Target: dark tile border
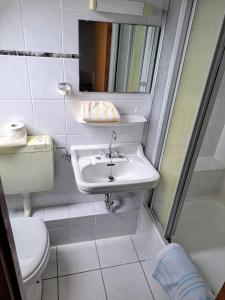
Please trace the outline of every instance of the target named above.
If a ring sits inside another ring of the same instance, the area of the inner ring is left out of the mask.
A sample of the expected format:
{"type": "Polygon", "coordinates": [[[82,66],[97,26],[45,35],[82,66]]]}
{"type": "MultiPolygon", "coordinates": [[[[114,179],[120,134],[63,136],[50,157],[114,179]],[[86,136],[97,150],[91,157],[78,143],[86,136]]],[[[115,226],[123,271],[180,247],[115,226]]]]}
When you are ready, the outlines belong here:
{"type": "Polygon", "coordinates": [[[38,52],[26,51],[8,50],[0,50],[0,55],[16,56],[20,56],[37,57],[47,57],[62,58],[66,58],[79,59],[79,55],[77,54],[65,54],[61,53],[45,52],[38,52]]]}

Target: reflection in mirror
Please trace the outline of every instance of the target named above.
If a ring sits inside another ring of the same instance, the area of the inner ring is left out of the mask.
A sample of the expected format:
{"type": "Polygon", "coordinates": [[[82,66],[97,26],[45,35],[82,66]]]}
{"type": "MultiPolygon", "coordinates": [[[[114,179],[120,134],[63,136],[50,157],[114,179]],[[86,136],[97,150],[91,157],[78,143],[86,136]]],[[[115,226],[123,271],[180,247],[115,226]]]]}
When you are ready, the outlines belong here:
{"type": "Polygon", "coordinates": [[[159,27],[146,26],[142,25],[133,25],[91,21],[85,21],[79,20],[79,52],[80,58],[79,62],[80,76],[80,91],[101,92],[116,92],[145,93],[149,93],[151,89],[153,75],[158,45],[160,31],[159,27]]]}

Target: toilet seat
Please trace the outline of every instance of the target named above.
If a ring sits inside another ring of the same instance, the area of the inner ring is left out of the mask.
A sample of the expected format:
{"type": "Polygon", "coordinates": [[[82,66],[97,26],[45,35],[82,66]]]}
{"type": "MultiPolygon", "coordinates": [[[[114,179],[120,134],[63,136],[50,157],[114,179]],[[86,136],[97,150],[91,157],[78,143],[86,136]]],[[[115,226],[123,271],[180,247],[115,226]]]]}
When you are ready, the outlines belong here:
{"type": "Polygon", "coordinates": [[[50,248],[49,243],[49,237],[47,229],[42,219],[34,217],[28,217],[26,218],[15,218],[11,219],[11,224],[16,247],[19,262],[22,276],[24,283],[28,282],[38,274],[45,264],[46,260],[48,260],[50,248]]]}

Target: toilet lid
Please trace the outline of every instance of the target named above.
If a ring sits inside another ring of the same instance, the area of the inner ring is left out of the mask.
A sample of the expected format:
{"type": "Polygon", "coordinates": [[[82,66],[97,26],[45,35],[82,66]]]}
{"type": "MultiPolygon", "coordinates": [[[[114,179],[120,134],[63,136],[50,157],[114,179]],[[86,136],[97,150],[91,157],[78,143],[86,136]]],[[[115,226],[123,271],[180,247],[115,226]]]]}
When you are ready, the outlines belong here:
{"type": "Polygon", "coordinates": [[[34,217],[28,217],[24,218],[15,218],[11,219],[11,224],[14,238],[18,257],[19,262],[23,280],[30,276],[38,267],[42,261],[46,253],[46,250],[48,246],[48,232],[46,227],[42,219],[34,217]]]}

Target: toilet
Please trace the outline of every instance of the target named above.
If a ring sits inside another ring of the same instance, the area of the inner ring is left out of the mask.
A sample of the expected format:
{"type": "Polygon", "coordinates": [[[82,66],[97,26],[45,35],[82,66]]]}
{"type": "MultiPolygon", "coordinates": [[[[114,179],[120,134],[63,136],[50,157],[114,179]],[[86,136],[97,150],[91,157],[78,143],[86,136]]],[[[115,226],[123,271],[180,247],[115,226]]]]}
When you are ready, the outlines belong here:
{"type": "Polygon", "coordinates": [[[53,188],[54,178],[54,167],[53,144],[51,137],[44,135],[38,136],[28,136],[27,143],[25,146],[5,147],[0,148],[0,163],[1,177],[3,188],[5,195],[19,194],[22,196],[24,208],[24,216],[31,216],[30,193],[35,192],[42,192],[51,190],[53,188]]]}
{"type": "Polygon", "coordinates": [[[42,292],[42,275],[47,265],[49,260],[50,250],[49,235],[45,224],[42,219],[35,217],[24,217],[20,218],[11,218],[11,224],[19,263],[23,281],[25,290],[26,300],[41,300],[42,292]]]}
{"type": "Polygon", "coordinates": [[[52,189],[54,181],[54,167],[53,144],[52,139],[45,134],[40,136],[29,136],[25,146],[7,147],[0,148],[0,166],[3,189],[6,195],[19,194],[23,197],[24,213],[24,217],[20,218],[12,218],[11,223],[20,267],[25,288],[25,292],[27,300],[41,300],[42,290],[42,283],[41,276],[48,262],[50,249],[49,236],[47,229],[42,219],[35,217],[30,217],[32,214],[30,202],[30,193],[35,192],[44,192],[52,189]]]}

